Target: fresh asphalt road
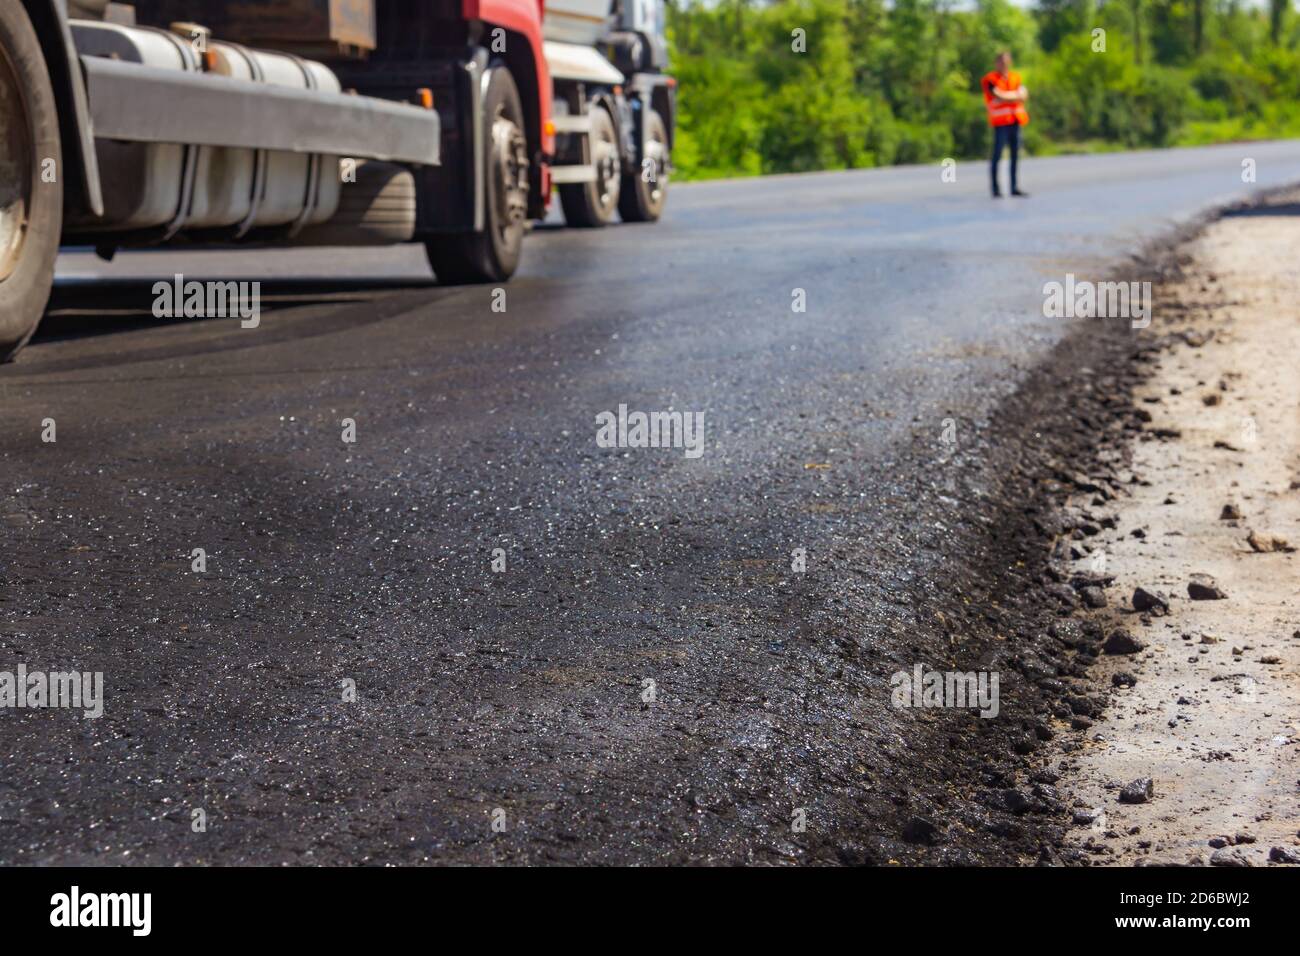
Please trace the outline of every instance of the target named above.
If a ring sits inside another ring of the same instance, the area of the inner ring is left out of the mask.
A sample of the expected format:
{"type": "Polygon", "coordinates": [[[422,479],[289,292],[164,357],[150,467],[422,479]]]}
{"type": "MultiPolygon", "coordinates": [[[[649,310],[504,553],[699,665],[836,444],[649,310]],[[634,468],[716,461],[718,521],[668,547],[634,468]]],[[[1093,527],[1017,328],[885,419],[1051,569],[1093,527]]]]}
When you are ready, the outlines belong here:
{"type": "Polygon", "coordinates": [[[1041,315],[1045,281],[1103,278],[1131,252],[1216,205],[1300,180],[1300,143],[1285,142],[1025,161],[1021,176],[1032,199],[990,201],[983,164],[961,164],[952,183],[934,166],[674,186],[664,222],[596,231],[536,230],[499,314],[490,288],[438,288],[417,249],[125,254],[108,266],[82,252],[65,255],[50,317],[18,362],[0,369],[0,670],[103,671],[104,716],[34,709],[0,711],[0,863],[405,862],[775,860],[808,858],[804,841],[788,837],[791,806],[838,833],[890,783],[865,786],[864,750],[887,721],[888,685],[876,670],[827,665],[835,641],[894,648],[910,596],[933,592],[928,552],[943,547],[942,476],[916,474],[915,441],[940,434],[945,418],[975,429],[1068,328],[1041,315]],[[226,319],[158,320],[151,315],[153,282],[180,272],[188,279],[261,280],[264,316],[255,330],[226,319]],[[703,412],[705,451],[598,448],[595,415],[618,408],[703,412]],[[790,573],[794,549],[808,550],[807,574],[790,573]],[[191,570],[193,549],[205,549],[206,572],[191,570]],[[355,420],[356,443],[342,441],[343,419],[355,420]],[[42,442],[44,420],[54,419],[57,441],[42,442]],[[1258,182],[1241,182],[1249,158],[1258,182]]]}

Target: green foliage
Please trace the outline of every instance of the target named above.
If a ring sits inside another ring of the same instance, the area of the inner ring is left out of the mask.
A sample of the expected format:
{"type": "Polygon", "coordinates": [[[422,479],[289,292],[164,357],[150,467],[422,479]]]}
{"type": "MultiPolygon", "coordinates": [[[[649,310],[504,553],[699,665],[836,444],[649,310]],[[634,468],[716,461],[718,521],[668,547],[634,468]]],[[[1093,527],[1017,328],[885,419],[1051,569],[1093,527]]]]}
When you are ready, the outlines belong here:
{"type": "Polygon", "coordinates": [[[1010,49],[1031,93],[1026,145],[1035,154],[1160,146],[1291,135],[1300,130],[1300,27],[1283,11],[1233,0],[1040,0],[1032,13],[1006,0],[974,0],[957,8],[952,0],[670,0],[669,32],[679,89],[679,124],[673,164],[684,179],[928,162],[985,155],[990,139],[979,83],[999,50],[1010,49]],[[1104,30],[1104,50],[1099,49],[1096,30],[1104,30]]]}

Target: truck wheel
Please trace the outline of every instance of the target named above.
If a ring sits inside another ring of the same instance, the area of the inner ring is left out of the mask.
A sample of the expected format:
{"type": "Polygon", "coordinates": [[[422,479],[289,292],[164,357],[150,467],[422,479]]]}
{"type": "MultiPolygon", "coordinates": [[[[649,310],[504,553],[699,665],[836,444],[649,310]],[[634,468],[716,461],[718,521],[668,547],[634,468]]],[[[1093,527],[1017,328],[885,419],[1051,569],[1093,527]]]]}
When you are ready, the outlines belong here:
{"type": "Polygon", "coordinates": [[[574,227],[602,227],[610,223],[619,204],[622,172],[617,135],[612,117],[604,107],[595,107],[590,111],[591,129],[587,159],[595,169],[595,179],[590,182],[559,185],[561,202],[567,225],[574,227]]]}
{"type": "Polygon", "coordinates": [[[0,4],[0,141],[0,362],[12,358],[34,333],[49,298],[62,227],[64,178],[56,101],[37,36],[21,4],[0,4]],[[48,167],[53,171],[55,182],[45,182],[42,173],[48,167]]]}
{"type": "Polygon", "coordinates": [[[653,222],[659,219],[666,203],[670,164],[669,159],[670,154],[666,126],[658,111],[651,110],[647,119],[647,138],[643,152],[642,168],[628,173],[623,182],[619,208],[621,218],[626,222],[653,222]]]}
{"type": "Polygon", "coordinates": [[[526,227],[529,186],[529,157],[521,101],[514,81],[506,67],[497,66],[490,69],[487,89],[483,102],[485,181],[485,232],[441,236],[425,244],[429,262],[440,281],[447,284],[498,282],[509,278],[518,268],[526,227]]]}

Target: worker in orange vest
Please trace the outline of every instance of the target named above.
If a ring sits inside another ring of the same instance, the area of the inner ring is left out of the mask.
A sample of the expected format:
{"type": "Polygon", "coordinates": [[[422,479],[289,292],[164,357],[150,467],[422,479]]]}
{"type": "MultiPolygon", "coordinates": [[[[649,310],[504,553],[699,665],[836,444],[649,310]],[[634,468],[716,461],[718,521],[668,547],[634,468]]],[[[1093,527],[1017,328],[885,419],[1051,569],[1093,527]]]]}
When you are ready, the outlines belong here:
{"type": "Polygon", "coordinates": [[[1017,171],[1020,140],[1020,127],[1029,123],[1029,117],[1024,107],[1029,91],[1022,85],[1020,75],[1011,69],[1011,54],[1004,50],[996,58],[994,71],[987,74],[981,82],[989,120],[994,132],[994,139],[991,163],[992,196],[996,198],[1001,196],[998,181],[998,166],[1004,147],[1009,147],[1011,195],[1021,197],[1028,196],[1017,187],[1017,171]]]}

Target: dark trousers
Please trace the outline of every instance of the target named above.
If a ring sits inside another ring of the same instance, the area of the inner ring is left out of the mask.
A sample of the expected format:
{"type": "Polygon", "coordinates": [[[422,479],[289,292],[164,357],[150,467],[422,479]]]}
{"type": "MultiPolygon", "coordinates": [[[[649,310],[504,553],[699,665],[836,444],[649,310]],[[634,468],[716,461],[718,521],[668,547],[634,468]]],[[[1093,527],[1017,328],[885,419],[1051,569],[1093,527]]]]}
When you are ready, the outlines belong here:
{"type": "Polygon", "coordinates": [[[994,137],[990,171],[992,188],[993,193],[999,193],[998,180],[998,165],[1001,158],[1004,146],[1009,147],[1010,159],[1010,182],[1012,193],[1017,189],[1017,169],[1020,140],[1020,127],[1018,123],[993,127],[994,137]]]}

